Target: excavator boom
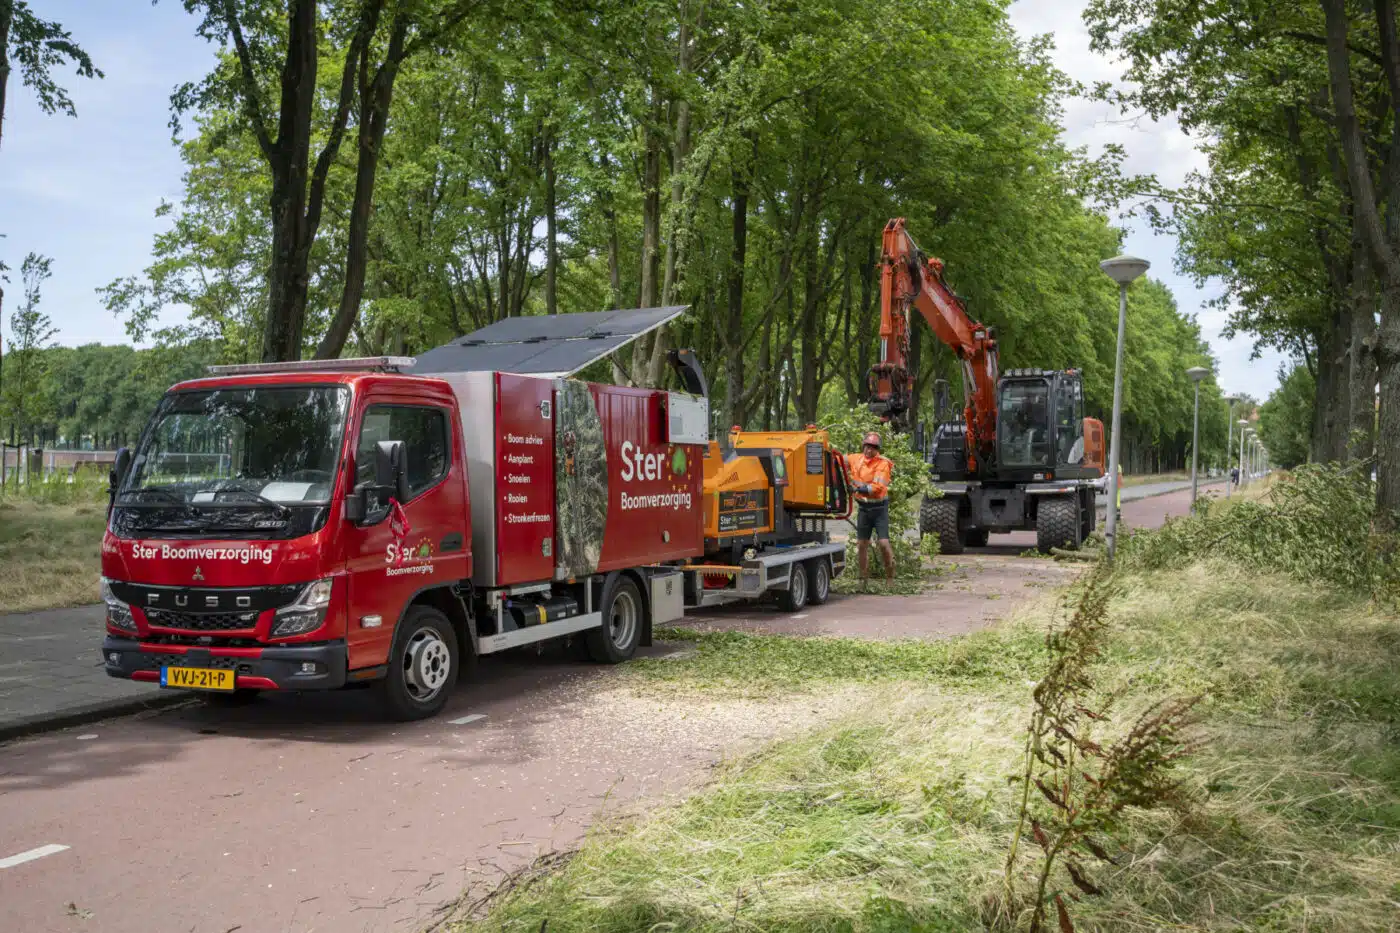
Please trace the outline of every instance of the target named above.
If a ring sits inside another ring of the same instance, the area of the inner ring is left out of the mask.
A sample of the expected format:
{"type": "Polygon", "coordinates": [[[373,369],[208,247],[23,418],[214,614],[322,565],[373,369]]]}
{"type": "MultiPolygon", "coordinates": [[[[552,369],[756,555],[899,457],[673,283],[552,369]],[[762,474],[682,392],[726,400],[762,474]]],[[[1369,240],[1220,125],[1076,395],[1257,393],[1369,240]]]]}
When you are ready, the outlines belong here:
{"type": "Polygon", "coordinates": [[[963,302],[944,281],[941,260],[925,257],[906,229],[903,217],[890,220],[884,229],[880,270],[881,288],[880,359],[870,372],[870,409],[897,427],[906,427],[911,413],[913,376],[908,367],[911,308],[917,308],[937,337],[955,353],[964,368],[968,469],[973,473],[995,461],[997,412],[996,393],[999,374],[997,344],[990,329],[970,319],[963,302]]]}

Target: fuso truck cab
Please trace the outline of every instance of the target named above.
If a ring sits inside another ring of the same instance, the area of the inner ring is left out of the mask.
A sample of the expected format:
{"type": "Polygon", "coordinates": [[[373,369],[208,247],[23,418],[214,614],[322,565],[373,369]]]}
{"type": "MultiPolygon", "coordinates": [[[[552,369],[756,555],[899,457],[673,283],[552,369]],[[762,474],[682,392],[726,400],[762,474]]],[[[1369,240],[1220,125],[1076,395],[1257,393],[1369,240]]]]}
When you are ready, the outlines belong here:
{"type": "Polygon", "coordinates": [[[135,451],[118,454],[102,551],[102,596],[107,608],[103,657],[108,674],[231,700],[271,691],[374,685],[392,715],[406,720],[433,715],[444,706],[460,670],[477,656],[559,637],[579,637],[597,662],[622,662],[649,639],[653,627],[682,614],[682,563],[703,553],[702,460],[708,439],[708,405],[697,366],[679,367],[686,393],[584,383],[567,377],[684,311],[681,307],[506,320],[419,357],[219,367],[213,377],[176,385],[162,398],[135,451]]]}

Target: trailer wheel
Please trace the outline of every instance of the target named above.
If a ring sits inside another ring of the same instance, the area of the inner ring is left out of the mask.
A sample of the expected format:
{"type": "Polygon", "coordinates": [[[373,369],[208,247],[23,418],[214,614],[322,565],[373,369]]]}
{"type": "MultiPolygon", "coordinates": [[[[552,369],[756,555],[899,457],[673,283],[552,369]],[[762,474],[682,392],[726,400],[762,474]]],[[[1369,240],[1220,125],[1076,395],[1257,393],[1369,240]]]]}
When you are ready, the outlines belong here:
{"type": "Polygon", "coordinates": [[[965,532],[965,538],[966,546],[971,547],[984,547],[988,544],[990,532],[986,529],[970,529],[965,532]]]}
{"type": "Polygon", "coordinates": [[[628,577],[616,576],[606,587],[601,601],[602,627],[588,632],[585,642],[590,656],[594,662],[612,664],[620,663],[632,657],[639,643],[643,622],[643,604],[637,586],[628,577]]]}
{"type": "Polygon", "coordinates": [[[375,684],[387,713],[395,720],[410,721],[432,717],[442,710],[450,697],[458,673],[459,655],[457,640],[451,623],[443,613],[430,606],[418,605],[410,608],[396,632],[386,677],[375,684]]]}
{"type": "Polygon", "coordinates": [[[830,594],[830,584],[831,580],[829,559],[822,557],[808,562],[809,600],[810,605],[821,605],[827,602],[830,594]]]}
{"type": "Polygon", "coordinates": [[[1043,497],[1038,504],[1036,526],[1038,551],[1047,555],[1054,548],[1077,549],[1081,542],[1079,533],[1081,528],[1076,499],[1072,496],[1043,497]]]}
{"type": "Polygon", "coordinates": [[[791,566],[788,588],[777,592],[777,601],[780,608],[787,612],[798,612],[808,604],[809,588],[808,572],[805,565],[799,562],[794,562],[791,566]]]}
{"type": "Polygon", "coordinates": [[[963,553],[964,548],[964,540],[958,525],[959,506],[957,499],[941,498],[925,498],[921,506],[920,515],[920,529],[922,534],[937,535],[941,554],[952,555],[963,553]]]}

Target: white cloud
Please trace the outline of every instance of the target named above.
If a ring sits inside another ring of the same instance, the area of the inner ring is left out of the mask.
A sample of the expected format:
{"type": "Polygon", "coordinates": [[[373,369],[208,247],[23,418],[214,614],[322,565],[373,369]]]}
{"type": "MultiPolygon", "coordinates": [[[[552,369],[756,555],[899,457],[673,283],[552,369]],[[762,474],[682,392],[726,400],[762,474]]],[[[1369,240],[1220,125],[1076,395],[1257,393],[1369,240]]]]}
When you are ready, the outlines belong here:
{"type": "MultiPolygon", "coordinates": [[[[1204,169],[1207,164],[1195,141],[1182,131],[1175,117],[1153,122],[1145,116],[1122,114],[1106,103],[1073,99],[1065,107],[1065,142],[1072,147],[1085,146],[1092,157],[1114,142],[1126,152],[1125,169],[1130,173],[1154,174],[1166,185],[1179,185],[1190,171],[1204,169]]],[[[1120,219],[1128,231],[1124,248],[1152,262],[1151,274],[1171,288],[1182,311],[1196,314],[1203,333],[1219,362],[1218,382],[1229,390],[1247,392],[1262,400],[1277,386],[1276,372],[1282,357],[1274,351],[1265,351],[1258,360],[1250,360],[1253,341],[1247,336],[1226,340],[1222,335],[1226,314],[1205,304],[1224,292],[1220,283],[1209,283],[1201,289],[1174,268],[1176,238],[1152,233],[1142,224],[1120,219]]],[[[1105,80],[1119,83],[1124,69],[1110,57],[1091,52],[1088,30],[1083,21],[1084,0],[1020,0],[1010,7],[1010,22],[1025,37],[1049,33],[1054,39],[1053,61],[1065,74],[1086,85],[1105,80]]]]}

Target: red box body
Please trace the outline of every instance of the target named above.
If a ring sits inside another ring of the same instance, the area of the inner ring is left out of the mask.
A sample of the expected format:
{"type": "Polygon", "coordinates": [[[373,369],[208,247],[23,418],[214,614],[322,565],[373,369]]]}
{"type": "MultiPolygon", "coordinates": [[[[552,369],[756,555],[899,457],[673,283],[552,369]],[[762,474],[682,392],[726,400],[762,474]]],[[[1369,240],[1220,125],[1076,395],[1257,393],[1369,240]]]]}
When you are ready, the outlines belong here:
{"type": "Polygon", "coordinates": [[[494,465],[495,585],[506,586],[613,570],[699,556],[703,551],[701,445],[668,443],[665,436],[667,392],[495,373],[494,465]]]}

